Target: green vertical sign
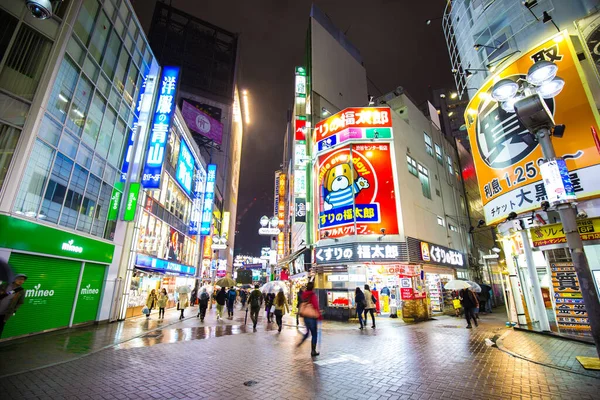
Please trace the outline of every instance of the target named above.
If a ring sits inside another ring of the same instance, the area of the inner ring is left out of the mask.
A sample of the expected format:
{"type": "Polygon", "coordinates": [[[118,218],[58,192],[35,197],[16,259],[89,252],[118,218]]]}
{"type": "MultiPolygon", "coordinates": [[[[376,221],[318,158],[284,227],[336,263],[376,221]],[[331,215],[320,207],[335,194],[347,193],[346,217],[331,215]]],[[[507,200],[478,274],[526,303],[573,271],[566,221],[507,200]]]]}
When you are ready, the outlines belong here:
{"type": "Polygon", "coordinates": [[[122,182],[117,182],[114,186],[112,193],[111,198],[109,205],[107,220],[110,221],[115,221],[117,220],[121,202],[124,183],[122,182]]]}
{"type": "Polygon", "coordinates": [[[140,188],[140,182],[134,182],[130,183],[126,198],[125,208],[123,218],[124,221],[132,221],[134,220],[137,207],[138,199],[140,188]]]}
{"type": "Polygon", "coordinates": [[[84,269],[82,279],[79,290],[73,324],[76,324],[89,321],[95,321],[98,311],[100,300],[102,294],[105,272],[105,266],[91,263],[86,263],[84,269]]]}

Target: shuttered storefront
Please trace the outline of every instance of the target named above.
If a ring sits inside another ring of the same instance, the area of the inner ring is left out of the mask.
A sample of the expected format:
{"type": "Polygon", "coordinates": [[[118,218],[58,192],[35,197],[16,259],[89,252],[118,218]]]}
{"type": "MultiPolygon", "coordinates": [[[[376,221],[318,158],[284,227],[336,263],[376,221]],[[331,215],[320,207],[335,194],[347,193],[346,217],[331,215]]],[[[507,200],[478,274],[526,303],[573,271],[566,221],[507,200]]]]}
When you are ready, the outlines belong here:
{"type": "Polygon", "coordinates": [[[23,286],[26,292],[24,303],[15,315],[11,317],[5,327],[2,338],[8,338],[68,326],[70,321],[82,262],[17,253],[13,252],[9,258],[9,262],[15,272],[26,274],[28,278],[23,286]]]}
{"type": "Polygon", "coordinates": [[[77,324],[96,320],[101,297],[102,295],[106,266],[87,262],[85,264],[77,300],[73,322],[73,324],[77,324]]]}

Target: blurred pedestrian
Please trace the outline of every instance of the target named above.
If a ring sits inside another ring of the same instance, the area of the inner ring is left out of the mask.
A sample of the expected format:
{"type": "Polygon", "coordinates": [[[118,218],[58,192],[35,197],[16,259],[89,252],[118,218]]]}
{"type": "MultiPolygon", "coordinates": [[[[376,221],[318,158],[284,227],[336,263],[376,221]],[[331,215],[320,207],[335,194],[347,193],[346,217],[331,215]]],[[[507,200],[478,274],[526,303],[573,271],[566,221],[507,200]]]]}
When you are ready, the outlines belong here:
{"type": "Polygon", "coordinates": [[[453,305],[455,311],[455,315],[456,317],[460,317],[461,303],[459,296],[459,292],[457,291],[452,291],[453,305]]]}
{"type": "Polygon", "coordinates": [[[300,305],[302,301],[302,297],[304,292],[304,286],[301,286],[297,294],[297,307],[296,318],[296,322],[297,328],[299,325],[300,309],[300,305]]]}
{"type": "Polygon", "coordinates": [[[178,296],[177,309],[181,311],[179,319],[181,320],[184,319],[184,311],[189,305],[189,295],[190,291],[188,286],[183,286],[177,288],[178,292],[178,296]]]}
{"type": "Polygon", "coordinates": [[[226,303],[227,296],[225,287],[222,287],[219,291],[216,296],[217,308],[217,320],[218,320],[222,319],[223,309],[226,303]]]}
{"type": "Polygon", "coordinates": [[[166,288],[163,288],[158,296],[157,302],[157,306],[159,309],[159,319],[164,319],[165,308],[166,308],[169,298],[168,299],[168,294],[166,288]]]}
{"type": "Polygon", "coordinates": [[[263,297],[264,297],[262,293],[259,289],[259,285],[257,283],[254,290],[250,294],[248,300],[249,307],[250,309],[251,319],[253,323],[253,328],[255,332],[256,330],[257,323],[259,314],[263,301],[263,297]]]}
{"type": "Polygon", "coordinates": [[[472,328],[471,321],[472,319],[477,328],[478,323],[475,317],[475,308],[479,306],[477,297],[473,291],[469,288],[461,289],[459,294],[464,311],[467,322],[467,330],[472,328]]]}
{"type": "Polygon", "coordinates": [[[246,304],[248,294],[246,290],[244,289],[240,289],[240,293],[239,294],[241,305],[241,309],[243,310],[246,304]]]}
{"type": "Polygon", "coordinates": [[[289,314],[289,308],[283,290],[279,290],[274,301],[275,307],[275,314],[276,322],[278,326],[278,332],[281,332],[282,328],[282,320],[283,316],[287,311],[289,314]]]}
{"type": "Polygon", "coordinates": [[[237,297],[237,293],[235,288],[231,287],[227,294],[227,304],[228,316],[231,320],[233,318],[234,310],[234,305],[236,301],[237,297]]]}
{"type": "Polygon", "coordinates": [[[197,317],[199,317],[202,323],[205,317],[207,308],[209,304],[210,298],[209,294],[207,293],[206,288],[202,288],[202,290],[199,297],[199,308],[197,317]]]}
{"type": "Polygon", "coordinates": [[[319,309],[318,299],[314,291],[314,282],[308,282],[306,290],[303,294],[301,306],[301,314],[304,320],[307,331],[301,341],[297,346],[300,347],[308,337],[311,334],[311,356],[314,357],[319,355],[316,349],[318,337],[318,321],[322,319],[319,309]]]}
{"type": "Polygon", "coordinates": [[[9,277],[9,281],[12,280],[12,283],[4,282],[0,286],[0,337],[2,337],[2,333],[5,325],[9,319],[13,316],[24,302],[25,295],[25,291],[22,286],[27,279],[27,276],[23,274],[16,274],[13,279],[9,277]]]}
{"type": "Polygon", "coordinates": [[[157,303],[158,299],[157,297],[156,290],[152,289],[147,298],[146,303],[146,307],[148,308],[148,312],[146,315],[147,318],[149,318],[152,310],[153,308],[157,307],[157,303]]]}
{"type": "Polygon", "coordinates": [[[374,316],[376,308],[376,299],[369,287],[369,285],[365,284],[364,287],[365,302],[364,317],[364,321],[365,327],[368,320],[368,314],[370,313],[372,321],[372,328],[375,329],[376,327],[375,320],[375,316],[374,316]]]}
{"type": "Polygon", "coordinates": [[[366,303],[365,295],[359,287],[356,287],[355,292],[355,300],[356,310],[358,317],[360,325],[360,330],[364,329],[364,325],[367,322],[363,323],[363,313],[365,309],[366,303]]]}
{"type": "Polygon", "coordinates": [[[268,293],[265,298],[266,313],[267,317],[267,322],[271,324],[272,320],[271,308],[273,304],[275,298],[275,294],[273,293],[268,293]]]}
{"type": "Polygon", "coordinates": [[[196,288],[194,288],[191,293],[190,298],[190,306],[194,306],[197,298],[197,292],[196,288]]]}

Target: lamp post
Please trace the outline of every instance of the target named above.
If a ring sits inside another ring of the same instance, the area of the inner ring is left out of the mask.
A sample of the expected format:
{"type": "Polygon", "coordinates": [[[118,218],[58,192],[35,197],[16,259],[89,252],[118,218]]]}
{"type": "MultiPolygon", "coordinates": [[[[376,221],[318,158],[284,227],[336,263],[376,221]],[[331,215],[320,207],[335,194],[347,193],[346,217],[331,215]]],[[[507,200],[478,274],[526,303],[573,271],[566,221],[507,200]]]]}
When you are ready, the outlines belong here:
{"type": "MultiPolygon", "coordinates": [[[[598,295],[583,247],[583,243],[579,233],[576,221],[577,215],[573,204],[575,198],[564,160],[556,155],[550,136],[562,137],[565,127],[554,123],[553,117],[543,99],[551,99],[560,93],[565,85],[565,81],[557,76],[558,66],[550,61],[542,60],[537,62],[529,69],[525,83],[520,84],[509,79],[502,79],[495,84],[492,89],[492,96],[505,111],[516,113],[517,118],[529,132],[531,136],[527,140],[536,141],[540,144],[544,160],[540,166],[546,187],[549,183],[550,172],[554,176],[560,176],[559,182],[562,187],[559,197],[547,190],[550,205],[558,211],[579,282],[580,288],[587,312],[592,334],[597,351],[600,357],[600,306],[598,295]]],[[[539,290],[534,290],[535,301],[543,304],[543,299],[539,290]]],[[[537,275],[530,272],[532,280],[537,283],[537,275]]],[[[524,237],[524,241],[529,239],[524,237]]]]}

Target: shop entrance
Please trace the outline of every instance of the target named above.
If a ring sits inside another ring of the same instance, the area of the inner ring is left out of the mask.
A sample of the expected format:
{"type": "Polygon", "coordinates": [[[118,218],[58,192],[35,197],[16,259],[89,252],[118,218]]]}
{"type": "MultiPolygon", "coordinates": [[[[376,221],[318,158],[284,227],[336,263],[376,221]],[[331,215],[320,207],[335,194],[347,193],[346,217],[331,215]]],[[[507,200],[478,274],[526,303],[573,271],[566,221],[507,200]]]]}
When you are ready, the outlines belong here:
{"type": "Polygon", "coordinates": [[[436,267],[425,265],[423,267],[425,274],[425,283],[430,300],[430,304],[432,313],[437,314],[447,313],[452,314],[454,313],[454,309],[452,301],[452,291],[444,289],[444,285],[449,281],[454,279],[455,274],[454,270],[448,268],[436,267]]]}

